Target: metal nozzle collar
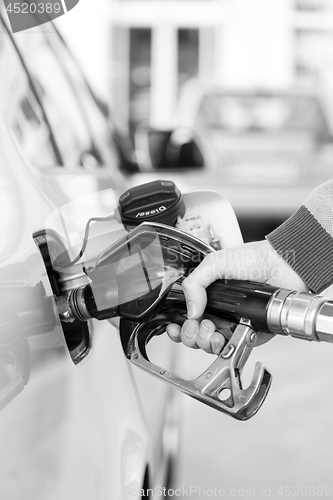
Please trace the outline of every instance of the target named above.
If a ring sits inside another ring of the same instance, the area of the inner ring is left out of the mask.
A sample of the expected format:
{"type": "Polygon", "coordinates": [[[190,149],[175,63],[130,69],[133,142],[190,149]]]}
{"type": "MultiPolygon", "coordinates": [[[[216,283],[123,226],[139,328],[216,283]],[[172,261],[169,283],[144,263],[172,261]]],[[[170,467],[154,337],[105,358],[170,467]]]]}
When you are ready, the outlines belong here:
{"type": "Polygon", "coordinates": [[[73,313],[75,317],[81,321],[85,321],[93,317],[90,314],[87,309],[85,300],[84,295],[84,291],[86,287],[85,285],[73,290],[72,289],[69,299],[70,306],[73,313]]]}
{"type": "Polygon", "coordinates": [[[58,311],[61,321],[66,322],[72,322],[76,319],[82,321],[86,321],[92,317],[89,313],[87,309],[84,297],[84,290],[86,287],[85,285],[75,289],[71,290],[65,295],[57,299],[57,307],[58,311]]]}
{"type": "Polygon", "coordinates": [[[291,291],[281,289],[276,291],[272,297],[268,307],[267,321],[271,333],[283,334],[309,341],[320,341],[316,331],[316,321],[320,308],[328,301],[326,297],[318,295],[312,295],[308,293],[291,291]]]}

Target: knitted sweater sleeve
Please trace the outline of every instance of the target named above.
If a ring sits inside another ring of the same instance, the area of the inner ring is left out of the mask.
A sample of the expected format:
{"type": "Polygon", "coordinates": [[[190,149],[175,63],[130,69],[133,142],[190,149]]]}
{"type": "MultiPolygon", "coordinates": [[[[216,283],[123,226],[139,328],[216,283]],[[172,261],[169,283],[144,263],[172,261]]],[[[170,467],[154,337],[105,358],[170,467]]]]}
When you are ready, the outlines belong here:
{"type": "Polygon", "coordinates": [[[305,200],[302,206],[285,222],[266,237],[273,247],[298,274],[312,291],[318,294],[333,283],[333,179],[317,187],[305,200]]]}

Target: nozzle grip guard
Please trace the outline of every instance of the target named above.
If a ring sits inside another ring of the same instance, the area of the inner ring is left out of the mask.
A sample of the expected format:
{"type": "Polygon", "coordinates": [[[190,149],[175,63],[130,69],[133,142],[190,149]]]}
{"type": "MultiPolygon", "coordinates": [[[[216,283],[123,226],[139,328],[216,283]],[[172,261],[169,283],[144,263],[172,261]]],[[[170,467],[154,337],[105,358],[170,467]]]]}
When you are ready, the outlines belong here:
{"type": "Polygon", "coordinates": [[[200,376],[192,380],[187,380],[151,362],[146,354],[146,346],[151,338],[164,332],[166,327],[163,323],[156,327],[132,322],[121,318],[120,325],[120,335],[125,354],[131,362],[153,375],[161,379],[190,396],[211,407],[229,415],[238,420],[247,420],[255,415],[265,400],[271,384],[271,375],[260,363],[256,363],[253,379],[249,387],[243,389],[240,376],[242,369],[252,349],[252,342],[253,331],[249,322],[241,323],[236,329],[228,343],[217,358],[213,362],[200,376]],[[226,390],[231,393],[225,398],[221,398],[221,394],[226,390]]]}

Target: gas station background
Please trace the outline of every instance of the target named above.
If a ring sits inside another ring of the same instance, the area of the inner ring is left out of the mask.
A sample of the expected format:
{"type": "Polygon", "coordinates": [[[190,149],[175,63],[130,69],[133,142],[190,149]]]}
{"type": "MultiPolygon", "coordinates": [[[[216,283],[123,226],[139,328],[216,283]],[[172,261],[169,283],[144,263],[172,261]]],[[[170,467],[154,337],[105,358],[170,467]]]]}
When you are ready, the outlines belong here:
{"type": "Polygon", "coordinates": [[[333,3],[329,0],[112,0],[91,0],[81,0],[74,12],[58,20],[58,24],[96,88],[107,99],[117,123],[127,130],[141,122],[160,129],[174,126],[177,119],[177,104],[181,90],[188,80],[193,79],[230,88],[280,89],[303,86],[326,91],[333,86],[333,3]],[[75,16],[75,31],[73,27],[71,16],[75,16]]]}

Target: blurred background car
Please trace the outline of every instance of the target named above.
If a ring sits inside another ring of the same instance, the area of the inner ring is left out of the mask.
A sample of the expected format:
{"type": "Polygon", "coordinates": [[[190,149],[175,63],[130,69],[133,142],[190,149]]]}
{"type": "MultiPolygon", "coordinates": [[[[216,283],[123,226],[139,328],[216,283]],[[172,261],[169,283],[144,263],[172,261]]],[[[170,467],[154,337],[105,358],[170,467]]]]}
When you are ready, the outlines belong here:
{"type": "MultiPolygon", "coordinates": [[[[122,350],[117,324],[95,321],[61,324],[54,299],[87,280],[80,262],[65,269],[56,269],[54,262],[63,235],[72,228],[81,235],[90,217],[110,215],[127,183],[118,169],[122,160],[115,131],[103,113],[103,107],[93,93],[54,26],[49,24],[48,29],[34,28],[33,33],[11,34],[5,12],[0,8],[0,202],[1,211],[0,278],[0,425],[1,447],[0,498],[17,499],[76,499],[141,497],[141,489],[168,483],[177,446],[179,406],[169,388],[129,365],[122,350]],[[61,215],[63,233],[55,232],[52,223],[56,214],[61,215]]],[[[162,363],[175,358],[172,343],[167,341],[162,353],[162,363]]],[[[90,257],[95,259],[106,246],[100,242],[91,251],[90,257]]],[[[111,236],[111,241],[120,238],[119,230],[111,236]]]]}
{"type": "Polygon", "coordinates": [[[139,129],[135,132],[139,163],[144,175],[167,175],[185,189],[206,189],[221,192],[229,199],[238,217],[245,241],[260,239],[291,215],[314,187],[330,179],[332,175],[333,155],[332,116],[328,104],[320,94],[303,89],[277,91],[269,90],[229,90],[222,87],[200,86],[198,82],[190,82],[183,89],[179,105],[179,126],[173,131],[160,131],[152,129],[139,129]]]}

